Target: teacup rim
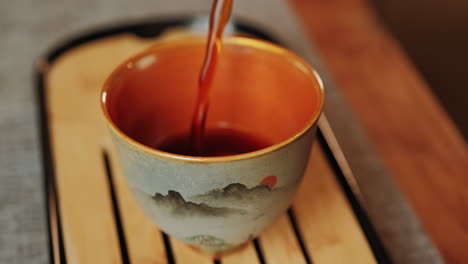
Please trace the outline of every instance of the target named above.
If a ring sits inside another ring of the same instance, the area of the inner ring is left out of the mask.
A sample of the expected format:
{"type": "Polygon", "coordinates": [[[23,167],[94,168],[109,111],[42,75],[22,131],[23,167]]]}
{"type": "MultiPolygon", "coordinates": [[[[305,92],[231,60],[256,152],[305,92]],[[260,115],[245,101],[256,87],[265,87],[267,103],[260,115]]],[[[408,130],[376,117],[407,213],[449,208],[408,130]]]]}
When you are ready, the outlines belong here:
{"type": "MultiPolygon", "coordinates": [[[[270,51],[274,53],[281,54],[288,57],[293,61],[301,64],[301,70],[314,82],[318,85],[319,98],[319,104],[311,119],[306,124],[303,128],[293,135],[282,141],[262,149],[250,152],[240,154],[214,157],[192,156],[170,153],[153,148],[139,142],[124,133],[112,120],[106,106],[107,93],[111,80],[130,63],[159,50],[168,45],[185,44],[196,41],[206,41],[205,38],[197,37],[188,37],[176,39],[158,41],[150,47],[125,60],[117,66],[107,78],[101,90],[100,97],[100,106],[106,122],[112,130],[114,132],[130,145],[143,152],[152,156],[156,156],[163,159],[170,159],[184,162],[205,163],[218,163],[243,160],[254,158],[268,154],[287,146],[301,137],[315,125],[320,117],[323,110],[325,98],[323,82],[316,70],[302,58],[286,48],[276,44],[262,40],[239,36],[223,37],[223,43],[247,46],[270,51]]],[[[315,89],[314,85],[310,85],[315,89]]]]}

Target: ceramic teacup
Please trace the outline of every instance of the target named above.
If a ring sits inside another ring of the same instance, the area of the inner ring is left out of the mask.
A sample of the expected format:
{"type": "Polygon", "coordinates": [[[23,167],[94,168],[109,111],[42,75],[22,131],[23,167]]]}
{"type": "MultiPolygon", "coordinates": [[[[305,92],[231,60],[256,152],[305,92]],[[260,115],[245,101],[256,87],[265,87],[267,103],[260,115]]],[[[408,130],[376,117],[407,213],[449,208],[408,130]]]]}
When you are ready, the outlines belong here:
{"type": "Polygon", "coordinates": [[[191,38],[163,41],[122,63],[107,79],[102,92],[102,109],[120,158],[128,184],[141,207],[160,229],[172,236],[207,252],[220,253],[230,250],[257,236],[288,208],[301,181],[308,161],[317,121],[321,113],[324,101],[323,87],[318,75],[304,60],[286,49],[263,41],[239,37],[231,37],[223,40],[224,46],[216,68],[206,129],[220,127],[234,127],[265,138],[271,143],[268,147],[252,152],[235,155],[215,157],[200,157],[179,155],[158,150],[157,145],[168,136],[189,132],[198,89],[197,81],[205,50],[205,40],[201,38],[191,38]]]}

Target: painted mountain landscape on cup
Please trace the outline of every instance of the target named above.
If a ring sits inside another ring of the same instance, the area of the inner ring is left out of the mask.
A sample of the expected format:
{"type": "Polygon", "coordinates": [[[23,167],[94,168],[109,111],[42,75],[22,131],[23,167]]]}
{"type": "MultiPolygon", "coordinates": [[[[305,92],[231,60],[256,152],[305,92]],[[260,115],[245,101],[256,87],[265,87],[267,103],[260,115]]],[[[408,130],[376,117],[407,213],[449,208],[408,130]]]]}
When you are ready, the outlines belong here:
{"type": "Polygon", "coordinates": [[[240,183],[233,183],[224,187],[193,196],[187,197],[173,189],[164,194],[159,193],[149,194],[133,188],[135,196],[145,211],[159,226],[162,230],[181,240],[211,252],[225,251],[240,244],[248,238],[256,236],[266,227],[271,224],[280,213],[284,212],[289,204],[296,186],[289,187],[273,187],[276,183],[276,178],[267,177],[261,184],[250,188],[240,183]]]}

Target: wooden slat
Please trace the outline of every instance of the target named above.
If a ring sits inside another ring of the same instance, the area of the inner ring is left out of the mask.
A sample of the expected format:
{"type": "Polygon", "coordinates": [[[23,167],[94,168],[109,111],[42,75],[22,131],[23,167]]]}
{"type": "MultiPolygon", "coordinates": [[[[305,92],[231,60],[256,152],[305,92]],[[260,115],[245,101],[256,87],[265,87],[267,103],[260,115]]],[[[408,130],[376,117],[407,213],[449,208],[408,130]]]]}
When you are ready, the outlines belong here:
{"type": "MultiPolygon", "coordinates": [[[[99,110],[99,93],[104,79],[116,65],[148,44],[130,37],[123,36],[115,39],[109,39],[82,46],[69,52],[57,61],[50,72],[47,84],[48,103],[54,156],[64,232],[66,254],[69,263],[121,263],[121,255],[109,190],[109,184],[104,166],[102,154],[104,139],[108,135],[99,110]]],[[[127,242],[130,257],[133,263],[165,263],[164,248],[158,231],[137,207],[122,181],[119,170],[115,169],[115,179],[127,242]]]]}
{"type": "Polygon", "coordinates": [[[116,192],[121,214],[127,243],[131,262],[141,264],[167,264],[166,252],[161,232],[151,220],[146,216],[133,197],[127,185],[121,170],[119,164],[115,151],[111,148],[110,154],[115,184],[116,192]]]}
{"type": "Polygon", "coordinates": [[[296,237],[293,230],[286,213],[284,213],[276,222],[263,233],[261,235],[259,239],[265,259],[268,264],[281,264],[286,263],[305,264],[306,262],[303,254],[302,253],[296,237]]]}
{"type": "Polygon", "coordinates": [[[67,104],[70,93],[76,95],[79,103],[82,103],[80,92],[80,76],[76,76],[75,72],[66,71],[73,68],[73,61],[59,61],[58,67],[50,73],[50,77],[48,81],[49,93],[49,111],[54,110],[49,114],[54,160],[58,190],[58,199],[60,199],[60,209],[66,253],[70,263],[97,263],[110,264],[121,263],[118,239],[115,228],[115,222],[113,217],[107,177],[102,161],[101,151],[93,124],[87,124],[86,119],[80,116],[80,107],[67,104]]]}
{"type": "Polygon", "coordinates": [[[294,5],[311,37],[320,51],[324,60],[352,108],[401,189],[409,200],[430,235],[441,251],[447,262],[454,263],[464,263],[468,258],[468,229],[466,225],[468,193],[468,148],[461,135],[428,86],[401,47],[380,23],[368,1],[364,0],[346,0],[324,1],[292,0],[294,5]]]}
{"type": "Polygon", "coordinates": [[[311,160],[293,206],[296,216],[298,225],[309,253],[312,259],[316,263],[348,263],[353,264],[376,263],[373,254],[345,196],[341,190],[336,178],[324,155],[323,151],[318,144],[315,144],[311,155],[311,160]]]}
{"type": "Polygon", "coordinates": [[[95,261],[99,263],[121,263],[119,246],[109,196],[109,189],[105,171],[100,160],[100,152],[96,141],[92,140],[82,144],[75,144],[80,137],[92,137],[94,129],[65,124],[53,124],[54,137],[53,142],[54,146],[61,146],[54,149],[56,166],[57,184],[59,189],[58,196],[61,202],[60,209],[65,245],[66,254],[71,259],[70,263],[91,263],[95,261]],[[102,250],[95,251],[96,247],[102,250]]]}

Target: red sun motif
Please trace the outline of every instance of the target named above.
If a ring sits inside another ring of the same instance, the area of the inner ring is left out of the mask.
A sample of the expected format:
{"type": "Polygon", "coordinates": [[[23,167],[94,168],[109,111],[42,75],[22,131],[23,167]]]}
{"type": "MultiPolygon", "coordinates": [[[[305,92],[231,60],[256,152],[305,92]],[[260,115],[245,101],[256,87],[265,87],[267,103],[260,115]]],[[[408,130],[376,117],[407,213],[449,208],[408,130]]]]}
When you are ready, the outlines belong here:
{"type": "Polygon", "coordinates": [[[260,183],[260,185],[266,185],[271,188],[272,188],[276,185],[277,181],[277,177],[275,176],[268,176],[264,178],[260,183]]]}

